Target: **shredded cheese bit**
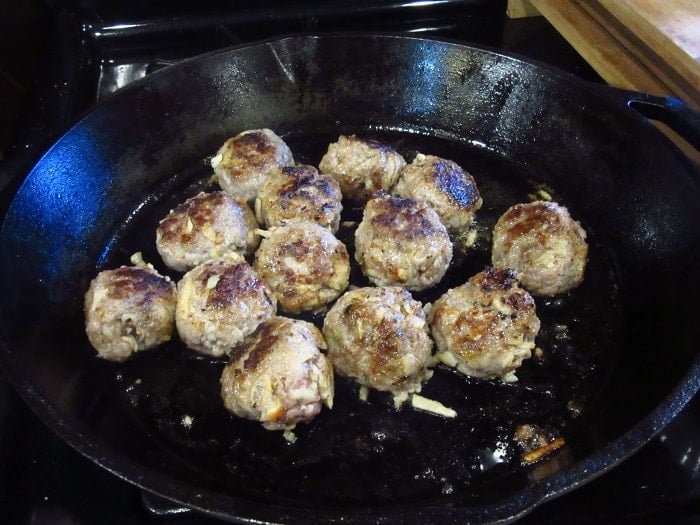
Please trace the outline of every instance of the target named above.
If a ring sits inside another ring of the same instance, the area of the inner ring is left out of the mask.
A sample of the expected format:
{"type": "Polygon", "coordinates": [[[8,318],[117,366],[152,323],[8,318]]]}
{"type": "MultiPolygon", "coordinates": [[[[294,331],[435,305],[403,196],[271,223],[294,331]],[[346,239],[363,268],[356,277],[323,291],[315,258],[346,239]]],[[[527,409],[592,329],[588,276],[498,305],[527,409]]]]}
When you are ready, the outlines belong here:
{"type": "Polygon", "coordinates": [[[543,200],[548,201],[552,201],[552,197],[550,193],[547,191],[543,189],[539,189],[537,193],[538,196],[543,200]]]}
{"type": "Polygon", "coordinates": [[[213,275],[208,278],[206,285],[206,289],[214,289],[219,281],[220,279],[220,275],[213,275]]]}
{"type": "Polygon", "coordinates": [[[511,371],[502,377],[501,376],[501,381],[506,384],[510,383],[514,383],[519,381],[518,377],[516,376],[514,372],[511,371]]]}
{"type": "Polygon", "coordinates": [[[223,159],[223,155],[221,154],[217,154],[211,159],[210,163],[213,168],[217,168],[221,163],[223,159]]]}
{"type": "Polygon", "coordinates": [[[366,402],[367,402],[369,391],[368,387],[364,385],[360,387],[358,396],[361,401],[366,402]]]}
{"type": "Polygon", "coordinates": [[[192,424],[194,420],[190,415],[183,415],[181,419],[181,424],[187,428],[191,428],[192,424]]]}
{"type": "Polygon", "coordinates": [[[285,440],[291,444],[295,443],[297,439],[297,438],[295,434],[292,430],[293,429],[285,429],[283,433],[283,436],[285,440]]]}
{"type": "Polygon", "coordinates": [[[262,201],[260,197],[256,197],[255,201],[254,202],[254,212],[256,219],[258,223],[262,224],[264,223],[262,213],[262,201]]]}
{"type": "Polygon", "coordinates": [[[454,418],[458,415],[455,410],[448,407],[439,402],[422,396],[418,394],[413,394],[411,398],[412,408],[448,418],[454,418]]]}
{"type": "Polygon", "coordinates": [[[478,231],[475,229],[470,229],[466,237],[465,241],[465,245],[466,247],[470,247],[474,245],[478,239],[478,231]]]}
{"type": "Polygon", "coordinates": [[[138,251],[131,255],[130,260],[131,264],[135,266],[144,267],[148,266],[147,265],[144,259],[141,251],[138,251]]]}
{"type": "Polygon", "coordinates": [[[270,237],[270,232],[267,230],[259,229],[259,228],[254,230],[255,234],[256,234],[264,238],[266,238],[270,237]]]}
{"type": "Polygon", "coordinates": [[[395,393],[393,397],[394,404],[395,410],[399,410],[405,401],[407,401],[409,396],[407,392],[398,392],[400,393],[395,393]]]}
{"type": "Polygon", "coordinates": [[[528,194],[528,198],[532,201],[538,201],[538,200],[551,202],[553,199],[552,195],[546,190],[542,188],[538,188],[533,194],[528,194]]]}
{"type": "Polygon", "coordinates": [[[452,352],[439,352],[436,356],[439,361],[448,366],[453,367],[457,366],[458,360],[452,352]]]}

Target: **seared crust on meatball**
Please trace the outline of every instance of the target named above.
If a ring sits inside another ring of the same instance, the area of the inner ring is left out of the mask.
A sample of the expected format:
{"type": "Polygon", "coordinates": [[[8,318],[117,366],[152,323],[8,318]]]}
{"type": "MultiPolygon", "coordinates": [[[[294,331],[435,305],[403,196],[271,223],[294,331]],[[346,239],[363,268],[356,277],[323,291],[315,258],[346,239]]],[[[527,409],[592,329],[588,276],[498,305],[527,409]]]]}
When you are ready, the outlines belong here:
{"type": "Polygon", "coordinates": [[[364,287],[348,291],[331,307],[324,320],[323,331],[328,347],[328,353],[337,373],[355,379],[359,384],[382,391],[390,391],[399,405],[411,393],[420,392],[422,383],[432,376],[432,371],[428,368],[432,363],[431,353],[433,344],[430,338],[425,315],[421,303],[413,299],[408,291],[399,287],[364,287]]]}
{"type": "Polygon", "coordinates": [[[475,213],[482,205],[482,200],[473,177],[456,163],[450,160],[431,155],[425,155],[419,153],[412,162],[403,169],[393,191],[399,195],[419,200],[426,200],[439,215],[441,220],[449,230],[456,233],[461,232],[468,228],[473,222],[475,213]]]}
{"type": "Polygon", "coordinates": [[[276,300],[266,284],[240,255],[230,254],[205,262],[186,273],[178,284],[176,316],[176,327],[181,339],[188,347],[201,353],[218,356],[228,353],[263,322],[272,317],[276,311],[276,300]]]}
{"type": "Polygon", "coordinates": [[[511,380],[515,379],[513,373],[531,354],[540,325],[535,309],[534,300],[530,294],[519,286],[513,270],[488,268],[469,279],[465,284],[449,290],[436,301],[430,309],[428,318],[437,348],[437,359],[466,375],[484,379],[500,378],[511,380]]]}
{"type": "Polygon", "coordinates": [[[291,429],[299,422],[310,420],[321,411],[322,405],[332,408],[334,392],[333,370],[330,363],[320,349],[325,349],[325,342],[319,330],[312,323],[281,317],[274,317],[261,325],[259,329],[233,350],[230,361],[223,371],[221,378],[221,393],[225,407],[237,416],[261,422],[267,430],[291,429]]]}
{"type": "Polygon", "coordinates": [[[284,141],[271,130],[266,128],[245,131],[227,140],[212,159],[211,164],[220,187],[232,196],[250,201],[256,197],[260,187],[272,170],[284,166],[293,165],[294,161],[292,153],[284,141]]]}
{"type": "Polygon", "coordinates": [[[283,310],[290,313],[319,309],[337,298],[347,288],[350,271],[349,255],[345,245],[334,236],[328,229],[311,222],[294,222],[271,229],[261,243],[255,257],[254,266],[259,275],[267,282],[283,310]]]}
{"type": "Polygon", "coordinates": [[[355,233],[355,257],[363,272],[371,282],[379,286],[399,285],[413,291],[420,291],[435,285],[443,278],[451,261],[453,253],[452,243],[446,228],[441,222],[436,212],[426,203],[403,197],[383,195],[367,202],[363,214],[363,218],[355,233]]]}
{"type": "Polygon", "coordinates": [[[344,197],[356,201],[363,202],[373,197],[378,190],[388,190],[395,184],[401,170],[406,164],[404,158],[391,147],[372,140],[362,139],[353,135],[349,137],[341,135],[336,142],[329,145],[327,152],[320,161],[319,168],[321,172],[331,175],[339,184],[344,197]]]}
{"type": "Polygon", "coordinates": [[[92,346],[96,349],[98,357],[113,361],[124,361],[135,352],[152,348],[163,342],[170,340],[175,322],[176,289],[174,283],[167,277],[162,276],[150,265],[144,266],[123,266],[117,269],[100,272],[92,281],[84,299],[84,309],[87,335],[92,346]]]}
{"type": "Polygon", "coordinates": [[[260,189],[256,206],[256,212],[261,223],[269,228],[293,221],[309,221],[328,228],[334,233],[338,230],[342,208],[342,194],[338,183],[329,175],[320,175],[315,167],[308,165],[287,166],[272,172],[260,189]]]}
{"type": "Polygon", "coordinates": [[[553,296],[577,287],[583,281],[588,252],[585,232],[578,221],[573,220],[566,208],[554,202],[536,201],[528,204],[517,204],[506,211],[498,220],[493,232],[492,264],[496,267],[505,268],[514,268],[522,285],[534,295],[553,296]]]}
{"type": "Polygon", "coordinates": [[[259,242],[259,237],[255,232],[258,226],[253,213],[244,200],[237,201],[222,190],[210,193],[202,192],[176,207],[160,222],[156,230],[156,248],[168,267],[177,271],[184,272],[209,259],[217,257],[229,251],[245,254],[254,250],[259,242]]]}

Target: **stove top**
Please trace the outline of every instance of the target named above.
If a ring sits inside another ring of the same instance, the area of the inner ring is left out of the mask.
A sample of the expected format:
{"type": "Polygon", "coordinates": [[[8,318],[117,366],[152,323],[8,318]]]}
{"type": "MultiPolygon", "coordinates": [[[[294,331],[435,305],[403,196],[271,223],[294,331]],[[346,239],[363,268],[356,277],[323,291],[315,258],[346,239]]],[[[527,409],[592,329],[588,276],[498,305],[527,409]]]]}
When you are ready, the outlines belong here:
{"type": "MultiPolygon", "coordinates": [[[[7,204],[20,178],[56,138],[97,101],[135,80],[189,57],[216,49],[278,35],[301,32],[364,31],[418,34],[482,45],[521,55],[565,70],[585,80],[600,82],[600,78],[542,18],[511,20],[505,16],[505,2],[484,0],[415,2],[357,1],[351,4],[326,1],[284,2],[238,2],[235,12],[223,1],[199,0],[195,15],[190,2],[159,2],[79,0],[68,2],[52,2],[44,6],[36,22],[44,36],[34,86],[15,136],[0,165],[0,210],[7,204]]],[[[47,524],[110,523],[157,524],[221,523],[146,493],[92,463],[53,435],[27,408],[0,373],[0,514],[6,523],[47,524]]],[[[544,504],[518,522],[527,524],[672,523],[700,523],[700,399],[698,395],[661,434],[625,462],[584,487],[544,504]]]]}

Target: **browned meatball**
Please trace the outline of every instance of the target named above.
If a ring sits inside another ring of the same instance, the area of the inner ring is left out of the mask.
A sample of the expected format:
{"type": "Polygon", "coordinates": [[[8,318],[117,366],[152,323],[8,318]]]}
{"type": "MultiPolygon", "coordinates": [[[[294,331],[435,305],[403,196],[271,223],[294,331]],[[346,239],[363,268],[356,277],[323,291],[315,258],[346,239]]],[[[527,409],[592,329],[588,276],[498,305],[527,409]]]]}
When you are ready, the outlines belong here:
{"type": "Polygon", "coordinates": [[[336,142],[329,145],[327,152],[320,161],[319,166],[320,172],[329,174],[338,181],[344,197],[356,201],[363,202],[372,197],[379,190],[389,190],[395,183],[401,170],[406,164],[404,158],[397,152],[388,146],[372,140],[361,139],[353,135],[349,137],[341,135],[336,142]]]}
{"type": "Polygon", "coordinates": [[[488,268],[469,279],[465,284],[449,290],[432,305],[428,316],[433,337],[437,346],[437,358],[466,375],[484,379],[501,378],[507,381],[516,379],[513,373],[521,364],[523,360],[530,357],[540,325],[532,296],[519,286],[514,271],[509,269],[499,270],[488,268]]]}
{"type": "Polygon", "coordinates": [[[349,255],[344,244],[335,237],[329,230],[311,222],[295,222],[271,229],[261,243],[255,257],[254,267],[258,273],[268,284],[283,310],[292,313],[319,309],[337,298],[347,288],[350,271],[349,255]]]}
{"type": "Polygon", "coordinates": [[[276,300],[265,283],[242,257],[236,254],[231,254],[206,261],[185,274],[178,284],[176,316],[176,327],[182,341],[190,348],[202,353],[218,356],[228,353],[263,322],[272,317],[276,311],[276,300]]]}
{"type": "Polygon", "coordinates": [[[251,201],[256,197],[260,187],[271,171],[283,166],[294,165],[293,154],[283,140],[272,131],[268,129],[257,129],[245,131],[226,141],[221,147],[211,161],[218,182],[222,189],[234,197],[251,201]]]}
{"type": "Polygon", "coordinates": [[[143,266],[123,266],[117,269],[100,272],[92,281],[84,299],[84,309],[86,325],[86,332],[90,342],[97,351],[98,357],[114,361],[124,361],[135,352],[152,348],[163,342],[170,340],[175,322],[176,289],[174,283],[167,277],[162,276],[150,265],[143,266]]]}
{"type": "Polygon", "coordinates": [[[422,383],[432,376],[432,371],[428,368],[432,363],[431,353],[432,345],[424,312],[421,303],[413,299],[408,291],[399,287],[365,287],[351,290],[342,295],[329,311],[324,320],[323,331],[328,347],[328,354],[337,372],[354,379],[361,385],[393,394],[398,406],[412,393],[420,392],[422,383]]]}
{"type": "Polygon", "coordinates": [[[554,202],[538,201],[530,203],[515,205],[507,210],[499,219],[493,232],[492,264],[497,267],[515,269],[523,286],[535,295],[550,296],[562,293],[578,286],[583,281],[588,252],[585,232],[579,223],[572,219],[566,208],[554,202]]]}
{"type": "Polygon", "coordinates": [[[453,249],[449,234],[436,213],[428,204],[407,198],[385,195],[368,201],[364,209],[363,218],[355,233],[355,257],[363,272],[371,282],[379,286],[399,285],[413,291],[420,291],[435,285],[443,278],[452,259],[453,249]]]}
{"type": "Polygon", "coordinates": [[[259,329],[233,350],[230,361],[223,371],[221,378],[221,393],[225,407],[237,416],[261,422],[267,430],[292,429],[298,422],[309,421],[320,412],[323,404],[332,409],[334,392],[333,371],[331,364],[320,350],[325,348],[325,342],[319,330],[312,323],[281,317],[274,317],[261,325],[259,329]]]}
{"type": "Polygon", "coordinates": [[[473,177],[455,162],[432,155],[424,155],[419,153],[412,162],[403,169],[393,191],[400,195],[418,200],[425,200],[435,209],[443,223],[451,231],[457,233],[464,231],[473,223],[475,212],[482,206],[482,200],[473,177]]]}
{"type": "Polygon", "coordinates": [[[253,213],[245,201],[238,201],[223,191],[208,193],[201,193],[194,197],[188,199],[173,210],[161,221],[156,231],[156,247],[166,265],[174,270],[184,272],[205,261],[231,251],[243,254],[253,251],[259,242],[259,237],[255,232],[258,226],[253,213]]]}
{"type": "Polygon", "coordinates": [[[331,176],[319,174],[315,167],[307,165],[292,166],[273,171],[260,189],[256,205],[256,212],[261,223],[269,228],[293,221],[309,221],[328,228],[334,233],[338,230],[342,208],[342,196],[339,185],[331,176]]]}

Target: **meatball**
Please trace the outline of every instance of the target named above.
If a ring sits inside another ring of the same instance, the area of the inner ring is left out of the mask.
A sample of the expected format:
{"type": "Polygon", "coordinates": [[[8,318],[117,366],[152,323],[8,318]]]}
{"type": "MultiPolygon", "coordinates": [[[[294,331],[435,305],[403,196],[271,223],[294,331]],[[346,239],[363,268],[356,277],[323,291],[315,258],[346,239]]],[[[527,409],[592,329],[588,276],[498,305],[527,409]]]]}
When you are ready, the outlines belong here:
{"type": "Polygon", "coordinates": [[[437,359],[468,376],[487,379],[501,378],[507,381],[516,379],[513,373],[531,354],[540,325],[536,312],[534,300],[528,292],[520,287],[513,270],[488,268],[469,279],[467,283],[447,291],[430,308],[428,318],[437,348],[437,359]]]}
{"type": "Polygon", "coordinates": [[[482,200],[473,177],[453,161],[430,155],[424,155],[419,153],[412,162],[403,169],[393,191],[401,196],[427,201],[439,215],[441,220],[450,231],[456,233],[465,231],[473,222],[475,213],[482,205],[482,200]]]}
{"type": "Polygon", "coordinates": [[[84,309],[87,335],[90,342],[97,352],[98,357],[119,362],[126,360],[135,352],[152,348],[171,339],[175,321],[176,289],[175,284],[167,277],[162,276],[150,265],[142,266],[123,266],[117,269],[100,272],[92,281],[84,299],[84,309]]]}
{"type": "Polygon", "coordinates": [[[205,262],[186,273],[178,284],[176,316],[176,327],[182,341],[190,348],[202,353],[217,356],[227,354],[249,334],[256,330],[259,325],[273,316],[276,311],[276,300],[265,283],[242,257],[236,254],[230,254],[205,262]]]}
{"type": "Polygon", "coordinates": [[[407,198],[384,195],[368,201],[364,209],[362,220],[355,233],[355,257],[363,272],[371,282],[379,286],[398,285],[413,291],[420,291],[435,285],[443,278],[452,259],[453,249],[449,234],[436,213],[428,204],[407,198]]]}
{"type": "Polygon", "coordinates": [[[517,204],[509,209],[499,218],[493,231],[492,263],[495,267],[515,269],[523,286],[535,295],[552,296],[562,293],[578,286],[583,280],[588,252],[585,232],[579,223],[572,219],[566,208],[554,202],[538,201],[525,204],[517,204]]]}
{"type": "Polygon", "coordinates": [[[407,163],[398,152],[388,146],[375,141],[358,138],[354,135],[348,137],[341,135],[336,142],[329,145],[327,152],[320,161],[319,168],[321,172],[329,174],[338,181],[344,197],[356,201],[363,202],[373,197],[378,190],[388,190],[395,184],[401,170],[407,163]]]}
{"type": "Polygon", "coordinates": [[[425,315],[421,303],[413,299],[408,291],[399,287],[364,287],[345,292],[330,309],[324,320],[323,331],[328,347],[328,354],[337,372],[344,376],[355,379],[361,385],[383,391],[391,392],[398,407],[411,393],[420,392],[422,383],[433,375],[429,367],[434,363],[431,355],[433,342],[430,338],[425,315]]]}
{"type": "Polygon", "coordinates": [[[211,165],[214,170],[215,176],[222,189],[234,197],[251,201],[256,197],[260,187],[271,171],[283,166],[294,165],[293,154],[283,140],[272,131],[268,129],[257,129],[245,131],[226,141],[211,160],[211,165]]]}
{"type": "Polygon", "coordinates": [[[261,223],[269,228],[288,222],[303,220],[313,222],[328,228],[334,233],[338,230],[342,208],[342,195],[339,185],[331,176],[319,174],[315,167],[307,165],[300,165],[292,167],[284,167],[273,172],[260,189],[256,206],[256,212],[261,223]]]}
{"type": "Polygon", "coordinates": [[[259,329],[233,350],[230,361],[223,371],[221,378],[221,393],[225,407],[237,416],[261,422],[267,430],[291,429],[299,422],[310,420],[321,411],[322,405],[332,408],[334,392],[333,371],[331,364],[320,349],[325,349],[325,342],[319,330],[312,323],[281,317],[274,317],[261,325],[259,329]]]}
{"type": "Polygon", "coordinates": [[[254,266],[259,275],[267,282],[277,299],[282,310],[292,313],[319,309],[337,298],[348,286],[350,270],[349,255],[345,245],[334,236],[329,230],[311,222],[295,222],[271,229],[261,243],[255,257],[254,266]]]}
{"type": "Polygon", "coordinates": [[[156,230],[156,247],[165,264],[173,270],[184,272],[209,259],[217,257],[228,251],[234,251],[242,254],[252,252],[257,246],[260,237],[254,233],[258,226],[252,211],[244,201],[237,201],[222,190],[211,193],[201,193],[194,197],[188,199],[173,210],[160,222],[156,230]]]}

